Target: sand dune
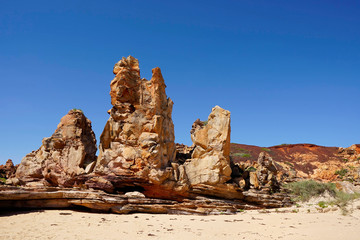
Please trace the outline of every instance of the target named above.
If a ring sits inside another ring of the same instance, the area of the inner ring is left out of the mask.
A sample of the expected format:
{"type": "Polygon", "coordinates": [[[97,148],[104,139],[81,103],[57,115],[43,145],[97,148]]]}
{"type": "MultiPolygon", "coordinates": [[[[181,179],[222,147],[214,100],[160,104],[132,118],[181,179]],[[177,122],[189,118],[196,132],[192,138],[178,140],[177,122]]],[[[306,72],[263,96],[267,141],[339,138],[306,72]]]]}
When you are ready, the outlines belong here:
{"type": "Polygon", "coordinates": [[[247,211],[233,215],[202,216],[184,215],[162,215],[140,214],[123,215],[95,213],[67,210],[47,210],[20,212],[1,212],[1,232],[0,239],[79,239],[83,240],[98,239],[216,239],[323,239],[337,239],[356,240],[360,239],[360,211],[356,204],[351,215],[343,216],[341,212],[330,209],[325,213],[319,213],[315,206],[265,211],[247,211]]]}

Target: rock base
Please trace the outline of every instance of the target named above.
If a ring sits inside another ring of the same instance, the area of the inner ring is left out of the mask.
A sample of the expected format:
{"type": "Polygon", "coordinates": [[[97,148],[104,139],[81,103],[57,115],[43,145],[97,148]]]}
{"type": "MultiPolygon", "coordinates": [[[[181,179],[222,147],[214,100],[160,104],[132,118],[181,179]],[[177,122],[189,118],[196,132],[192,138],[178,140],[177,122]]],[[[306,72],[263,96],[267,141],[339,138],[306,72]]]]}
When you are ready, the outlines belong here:
{"type": "Polygon", "coordinates": [[[228,200],[203,197],[197,197],[193,199],[185,199],[181,201],[147,198],[143,194],[136,192],[127,193],[122,195],[114,194],[109,194],[102,191],[90,190],[82,190],[59,188],[45,188],[41,189],[17,187],[3,187],[0,187],[0,209],[18,208],[37,209],[52,208],[56,209],[84,207],[90,211],[124,214],[135,213],[170,214],[200,214],[198,215],[234,214],[239,211],[254,209],[260,209],[266,207],[278,207],[287,206],[288,201],[284,197],[277,195],[272,197],[269,195],[266,197],[260,193],[254,193],[244,194],[254,203],[250,204],[246,201],[238,200],[228,200]]]}

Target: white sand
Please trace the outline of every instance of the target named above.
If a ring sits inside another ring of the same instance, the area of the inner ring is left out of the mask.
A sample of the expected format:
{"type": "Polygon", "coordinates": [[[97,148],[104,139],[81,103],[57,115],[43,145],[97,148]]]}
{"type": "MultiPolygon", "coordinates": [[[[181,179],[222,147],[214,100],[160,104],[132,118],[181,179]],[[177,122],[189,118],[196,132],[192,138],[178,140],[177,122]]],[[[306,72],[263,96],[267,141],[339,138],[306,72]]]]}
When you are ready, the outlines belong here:
{"type": "Polygon", "coordinates": [[[344,216],[338,211],[331,211],[324,213],[319,213],[313,205],[310,214],[305,206],[286,213],[272,211],[268,213],[256,211],[247,211],[234,215],[203,216],[185,215],[166,215],[136,214],[124,215],[91,213],[67,210],[51,210],[24,212],[14,212],[0,213],[0,239],[19,239],[23,240],[34,239],[79,239],[84,240],[97,239],[175,239],[260,239],[300,239],[313,240],[317,239],[360,240],[360,210],[355,207],[352,214],[344,216]]]}

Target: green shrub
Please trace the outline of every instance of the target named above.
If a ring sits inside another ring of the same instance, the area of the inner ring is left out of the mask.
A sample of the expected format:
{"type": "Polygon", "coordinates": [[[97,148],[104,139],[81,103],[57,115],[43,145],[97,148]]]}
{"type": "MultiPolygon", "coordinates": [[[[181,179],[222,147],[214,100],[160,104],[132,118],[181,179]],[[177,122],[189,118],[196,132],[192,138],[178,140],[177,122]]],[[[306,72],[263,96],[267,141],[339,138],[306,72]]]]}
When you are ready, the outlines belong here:
{"type": "Polygon", "coordinates": [[[0,178],[0,182],[6,183],[4,182],[6,182],[6,178],[0,178]]]}
{"type": "Polygon", "coordinates": [[[348,170],[343,168],[340,170],[335,171],[335,175],[339,175],[340,177],[344,177],[348,172],[348,170]]]}
{"type": "Polygon", "coordinates": [[[323,183],[317,182],[313,180],[307,180],[305,181],[295,182],[285,185],[285,188],[289,190],[292,194],[296,196],[295,201],[307,201],[312,197],[316,197],[321,195],[327,192],[332,196],[333,196],[335,200],[329,202],[321,201],[317,204],[322,208],[326,208],[330,205],[335,205],[339,207],[344,215],[348,214],[349,210],[347,207],[350,201],[355,199],[360,198],[360,193],[356,193],[352,194],[347,193],[337,190],[334,183],[323,183]]]}
{"type": "Polygon", "coordinates": [[[348,208],[347,207],[349,202],[358,198],[360,198],[360,193],[353,193],[353,194],[342,192],[344,191],[337,191],[336,193],[335,200],[329,203],[335,205],[337,205],[341,210],[343,215],[347,215],[349,212],[348,208]]]}
{"type": "Polygon", "coordinates": [[[78,111],[83,112],[81,109],[73,108],[72,111],[78,111]]]}
{"type": "Polygon", "coordinates": [[[317,182],[313,180],[305,180],[307,181],[302,181],[290,183],[285,185],[285,188],[289,190],[292,194],[296,196],[296,201],[306,201],[313,197],[319,196],[325,193],[325,192],[329,192],[330,195],[335,196],[336,192],[336,187],[334,183],[323,183],[317,182]]]}
{"type": "Polygon", "coordinates": [[[271,150],[267,148],[261,148],[262,151],[271,152],[271,150]]]}
{"type": "Polygon", "coordinates": [[[328,206],[328,204],[326,202],[322,201],[321,200],[318,204],[319,207],[323,208],[327,208],[328,206]]]}
{"type": "Polygon", "coordinates": [[[286,164],[292,167],[294,167],[294,164],[289,162],[283,162],[286,164]]]}
{"type": "Polygon", "coordinates": [[[233,153],[230,155],[235,156],[237,156],[245,158],[251,158],[251,155],[247,153],[233,153]]]}
{"type": "Polygon", "coordinates": [[[241,148],[237,148],[238,151],[247,152],[248,152],[248,150],[241,148]]]}
{"type": "Polygon", "coordinates": [[[355,170],[355,166],[350,165],[350,166],[347,167],[351,170],[355,170]]]}
{"type": "Polygon", "coordinates": [[[346,163],[346,162],[350,161],[349,160],[345,158],[341,160],[346,163]]]}
{"type": "Polygon", "coordinates": [[[256,170],[256,168],[251,166],[251,167],[246,168],[245,171],[251,172],[255,172],[256,170]]]}

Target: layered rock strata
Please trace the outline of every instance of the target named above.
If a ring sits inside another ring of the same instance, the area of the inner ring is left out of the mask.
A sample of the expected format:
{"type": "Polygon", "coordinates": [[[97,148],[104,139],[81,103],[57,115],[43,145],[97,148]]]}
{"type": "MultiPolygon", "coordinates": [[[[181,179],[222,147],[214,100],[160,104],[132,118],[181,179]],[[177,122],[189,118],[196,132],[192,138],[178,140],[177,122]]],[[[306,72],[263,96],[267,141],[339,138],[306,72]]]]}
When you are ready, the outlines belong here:
{"type": "Polygon", "coordinates": [[[22,184],[27,184],[28,186],[41,185],[46,185],[70,187],[74,184],[73,180],[75,176],[91,172],[95,165],[97,149],[95,135],[91,127],[91,121],[87,119],[81,110],[74,109],[69,111],[61,120],[55,132],[50,138],[43,138],[42,145],[39,149],[28,154],[23,158],[16,172],[16,176],[22,184]]]}
{"type": "Polygon", "coordinates": [[[138,192],[129,192],[126,194],[107,194],[102,191],[70,189],[47,188],[37,189],[12,188],[8,187],[0,187],[0,209],[19,208],[57,208],[55,209],[83,207],[93,210],[107,213],[109,212],[122,214],[135,213],[151,213],[174,214],[199,214],[203,215],[212,214],[233,214],[240,210],[258,209],[262,207],[247,204],[246,202],[237,200],[227,200],[199,197],[195,199],[185,199],[182,202],[171,200],[148,198],[138,192]]]}

